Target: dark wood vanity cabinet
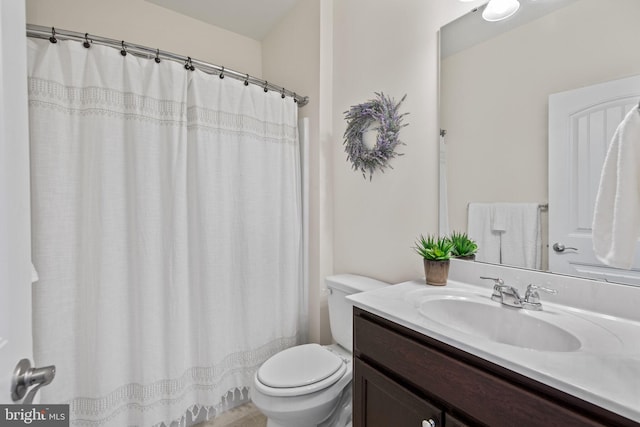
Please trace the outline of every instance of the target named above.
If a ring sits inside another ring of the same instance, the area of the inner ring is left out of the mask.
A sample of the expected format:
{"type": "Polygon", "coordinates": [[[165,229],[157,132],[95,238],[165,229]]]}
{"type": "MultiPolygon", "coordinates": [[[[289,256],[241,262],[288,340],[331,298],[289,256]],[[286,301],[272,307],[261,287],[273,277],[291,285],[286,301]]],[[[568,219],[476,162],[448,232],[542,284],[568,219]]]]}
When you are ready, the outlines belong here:
{"type": "Polygon", "coordinates": [[[513,426],[522,427],[545,426],[579,427],[598,426],[640,426],[635,422],[502,367],[362,310],[354,307],[354,372],[353,427],[424,427],[513,426]]]}

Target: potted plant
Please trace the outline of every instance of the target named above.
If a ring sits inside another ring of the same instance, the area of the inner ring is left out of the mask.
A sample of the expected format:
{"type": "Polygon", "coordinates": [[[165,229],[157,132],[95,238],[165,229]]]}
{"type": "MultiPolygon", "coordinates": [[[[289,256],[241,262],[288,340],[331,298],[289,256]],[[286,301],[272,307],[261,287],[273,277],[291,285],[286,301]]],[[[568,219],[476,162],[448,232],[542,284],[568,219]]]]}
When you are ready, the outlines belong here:
{"type": "Polygon", "coordinates": [[[452,256],[456,258],[470,260],[475,260],[475,254],[478,249],[477,243],[473,240],[469,238],[467,234],[463,232],[459,232],[453,231],[449,237],[449,240],[453,243],[452,252],[452,256]]]}
{"type": "Polygon", "coordinates": [[[414,249],[423,259],[426,279],[426,283],[430,285],[441,286],[446,285],[448,275],[450,260],[452,253],[453,244],[449,238],[445,237],[436,237],[432,235],[425,236],[420,235],[415,245],[414,249]]]}

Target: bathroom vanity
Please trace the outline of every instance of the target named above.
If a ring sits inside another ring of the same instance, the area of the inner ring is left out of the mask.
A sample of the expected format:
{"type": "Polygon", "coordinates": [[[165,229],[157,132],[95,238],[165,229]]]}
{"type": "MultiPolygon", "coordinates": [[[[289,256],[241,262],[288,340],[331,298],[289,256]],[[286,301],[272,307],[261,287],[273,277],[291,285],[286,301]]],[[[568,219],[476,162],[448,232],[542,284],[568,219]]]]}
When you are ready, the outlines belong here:
{"type": "Polygon", "coordinates": [[[354,377],[354,426],[423,426],[422,421],[432,419],[435,426],[515,425],[528,426],[599,426],[638,425],[611,412],[491,363],[360,309],[354,311],[355,372],[354,377]]]}
{"type": "Polygon", "coordinates": [[[354,427],[421,426],[425,427],[498,426],[640,426],[640,348],[637,342],[640,335],[640,322],[563,305],[543,300],[544,311],[533,313],[506,307],[490,299],[492,287],[451,281],[445,288],[436,288],[414,281],[351,297],[354,306],[354,427]]]}

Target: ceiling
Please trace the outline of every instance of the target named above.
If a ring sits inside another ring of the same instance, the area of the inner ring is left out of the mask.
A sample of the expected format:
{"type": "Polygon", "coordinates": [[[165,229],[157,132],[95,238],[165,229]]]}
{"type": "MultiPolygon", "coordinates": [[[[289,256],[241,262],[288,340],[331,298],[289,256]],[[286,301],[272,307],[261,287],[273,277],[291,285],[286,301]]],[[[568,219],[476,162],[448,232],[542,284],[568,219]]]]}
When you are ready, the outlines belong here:
{"type": "Polygon", "coordinates": [[[441,58],[445,58],[469,47],[483,42],[503,33],[525,24],[573,3],[578,0],[520,0],[521,6],[517,13],[505,20],[497,22],[488,22],[481,18],[481,13],[486,5],[474,8],[470,12],[441,28],[441,58]]]}
{"type": "Polygon", "coordinates": [[[260,41],[270,32],[299,0],[145,0],[152,3],[216,26],[251,38],[260,41]]]}

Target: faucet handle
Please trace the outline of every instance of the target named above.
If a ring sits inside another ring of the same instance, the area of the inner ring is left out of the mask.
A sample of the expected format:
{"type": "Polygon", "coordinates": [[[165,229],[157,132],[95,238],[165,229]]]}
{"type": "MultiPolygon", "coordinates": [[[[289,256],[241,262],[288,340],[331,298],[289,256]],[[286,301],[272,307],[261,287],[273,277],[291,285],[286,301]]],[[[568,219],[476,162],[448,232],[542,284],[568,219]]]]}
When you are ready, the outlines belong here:
{"type": "Polygon", "coordinates": [[[481,279],[488,280],[493,280],[494,282],[493,294],[491,295],[491,299],[498,302],[502,302],[503,300],[501,289],[504,285],[504,280],[500,278],[495,278],[483,276],[480,276],[481,279]]]}
{"type": "Polygon", "coordinates": [[[540,297],[538,291],[543,291],[552,294],[557,294],[558,292],[557,290],[533,284],[529,284],[526,291],[525,295],[524,302],[529,303],[535,304],[540,302],[540,297]]]}

